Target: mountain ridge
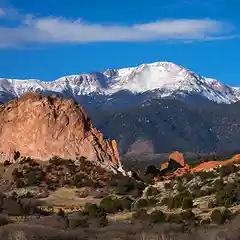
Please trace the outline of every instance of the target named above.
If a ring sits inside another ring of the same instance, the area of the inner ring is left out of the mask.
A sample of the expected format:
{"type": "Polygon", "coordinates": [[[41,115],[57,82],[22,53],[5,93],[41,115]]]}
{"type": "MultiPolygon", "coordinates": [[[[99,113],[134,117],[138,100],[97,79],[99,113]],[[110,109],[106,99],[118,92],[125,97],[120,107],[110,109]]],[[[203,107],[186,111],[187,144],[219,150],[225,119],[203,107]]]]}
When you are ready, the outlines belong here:
{"type": "Polygon", "coordinates": [[[177,95],[185,97],[192,95],[197,95],[218,103],[233,103],[240,100],[240,88],[226,85],[215,79],[203,77],[192,71],[182,66],[169,62],[153,62],[155,63],[143,64],[136,67],[117,69],[108,69],[102,72],[95,72],[76,75],[64,76],[53,81],[41,81],[37,79],[31,79],[27,80],[0,78],[0,100],[7,98],[19,97],[26,92],[44,92],[59,93],[65,96],[75,97],[80,96],[101,95],[109,97],[121,91],[129,91],[134,94],[151,93],[153,92],[155,98],[176,98],[177,95]]]}

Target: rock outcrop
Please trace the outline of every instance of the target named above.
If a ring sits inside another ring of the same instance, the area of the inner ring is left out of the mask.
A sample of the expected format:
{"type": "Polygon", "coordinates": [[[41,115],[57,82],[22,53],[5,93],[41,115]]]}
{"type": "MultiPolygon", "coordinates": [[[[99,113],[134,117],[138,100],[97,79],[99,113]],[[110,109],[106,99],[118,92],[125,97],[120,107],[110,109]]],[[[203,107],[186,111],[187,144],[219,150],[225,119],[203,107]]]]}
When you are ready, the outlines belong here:
{"type": "Polygon", "coordinates": [[[195,167],[196,168],[191,169],[191,172],[208,171],[214,170],[215,168],[226,165],[233,163],[239,164],[240,162],[240,154],[238,154],[233,157],[233,158],[225,160],[226,161],[209,161],[201,163],[195,167]]]}
{"type": "Polygon", "coordinates": [[[190,169],[189,165],[187,164],[183,155],[183,154],[177,151],[170,154],[169,157],[168,161],[164,163],[160,166],[161,171],[170,172],[174,170],[181,169],[190,169]]]}
{"type": "Polygon", "coordinates": [[[35,159],[44,160],[48,160],[54,156],[70,159],[76,159],[84,156],[89,160],[97,163],[104,167],[109,169],[121,167],[117,144],[115,140],[106,140],[100,131],[95,128],[83,108],[72,100],[61,99],[55,96],[43,97],[39,94],[33,93],[27,93],[17,100],[13,100],[5,105],[0,105],[0,147],[1,161],[13,159],[15,153],[19,151],[22,156],[30,157],[35,159]]]}

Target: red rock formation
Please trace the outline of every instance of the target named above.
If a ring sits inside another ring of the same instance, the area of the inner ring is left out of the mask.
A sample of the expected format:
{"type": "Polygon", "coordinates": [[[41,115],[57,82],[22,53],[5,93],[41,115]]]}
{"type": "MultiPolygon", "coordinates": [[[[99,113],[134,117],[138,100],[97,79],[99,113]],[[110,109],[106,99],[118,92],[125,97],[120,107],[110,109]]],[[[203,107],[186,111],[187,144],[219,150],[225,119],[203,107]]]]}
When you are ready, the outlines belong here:
{"type": "Polygon", "coordinates": [[[221,166],[227,165],[231,163],[236,163],[240,164],[240,154],[236,155],[231,159],[230,159],[223,161],[209,161],[201,163],[192,169],[186,162],[182,153],[178,152],[175,152],[169,155],[169,160],[161,165],[160,169],[163,170],[165,170],[167,176],[169,177],[173,177],[180,176],[185,173],[190,172],[194,173],[192,172],[206,171],[213,170],[218,167],[221,166]],[[169,174],[167,173],[170,172],[171,172],[171,164],[174,165],[173,162],[175,162],[179,164],[178,167],[173,173],[169,174]],[[172,164],[171,162],[172,160],[172,164]]]}
{"type": "Polygon", "coordinates": [[[169,155],[169,160],[172,159],[177,162],[183,167],[186,165],[186,162],[184,158],[183,154],[177,151],[175,152],[173,152],[173,153],[169,155]]]}
{"type": "Polygon", "coordinates": [[[73,100],[64,100],[55,96],[43,98],[40,94],[32,93],[27,93],[18,100],[14,100],[5,105],[0,105],[0,148],[1,160],[12,159],[14,152],[19,151],[22,156],[28,156],[35,159],[47,160],[56,155],[63,158],[77,159],[79,157],[84,156],[88,159],[107,167],[121,165],[116,141],[105,140],[101,132],[94,128],[91,121],[82,107],[75,104],[73,100]]]}
{"type": "Polygon", "coordinates": [[[240,156],[239,154],[235,156],[231,159],[230,159],[223,161],[210,161],[201,163],[194,168],[190,170],[192,171],[190,172],[196,172],[209,170],[213,170],[213,169],[218,167],[221,166],[227,165],[231,163],[240,163],[240,156]]]}
{"type": "Polygon", "coordinates": [[[189,166],[186,162],[184,158],[183,154],[177,151],[172,153],[169,156],[169,160],[161,165],[160,168],[160,170],[166,169],[170,167],[170,162],[172,161],[176,162],[179,166],[179,168],[185,168],[186,170],[191,168],[189,166]]]}

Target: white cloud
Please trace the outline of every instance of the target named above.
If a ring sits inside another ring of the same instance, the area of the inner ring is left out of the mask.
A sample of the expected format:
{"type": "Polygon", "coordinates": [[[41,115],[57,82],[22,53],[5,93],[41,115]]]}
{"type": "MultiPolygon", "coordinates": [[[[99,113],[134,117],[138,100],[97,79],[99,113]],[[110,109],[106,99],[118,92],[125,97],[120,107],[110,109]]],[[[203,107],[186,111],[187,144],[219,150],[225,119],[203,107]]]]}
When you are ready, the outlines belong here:
{"type": "Polygon", "coordinates": [[[0,8],[0,18],[5,17],[5,12],[3,8],[0,8]]]}
{"type": "Polygon", "coordinates": [[[4,26],[0,26],[0,47],[4,48],[31,43],[79,43],[77,44],[93,42],[117,42],[142,41],[165,40],[182,40],[183,42],[200,40],[202,41],[207,40],[222,39],[228,36],[226,30],[230,31],[234,29],[231,25],[224,22],[208,19],[184,19],[162,20],[150,23],[142,24],[137,24],[128,26],[114,25],[92,24],[80,20],[72,21],[61,18],[55,18],[51,17],[45,18],[35,18],[28,14],[21,23],[17,27],[13,28],[4,26]]]}

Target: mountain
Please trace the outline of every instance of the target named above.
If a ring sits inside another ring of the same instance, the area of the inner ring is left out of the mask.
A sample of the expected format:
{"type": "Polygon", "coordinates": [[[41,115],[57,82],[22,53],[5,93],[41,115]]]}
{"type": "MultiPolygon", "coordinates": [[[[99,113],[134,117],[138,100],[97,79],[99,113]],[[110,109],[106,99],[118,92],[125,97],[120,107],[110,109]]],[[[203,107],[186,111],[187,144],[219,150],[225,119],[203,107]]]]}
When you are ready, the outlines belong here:
{"type": "Polygon", "coordinates": [[[132,108],[118,111],[103,111],[97,115],[92,114],[93,120],[97,127],[103,131],[106,136],[110,138],[114,137],[117,141],[121,154],[130,153],[136,153],[140,154],[149,153],[164,153],[178,150],[182,152],[220,153],[225,152],[239,152],[240,130],[240,103],[226,104],[219,104],[209,101],[205,104],[190,104],[186,102],[173,99],[154,99],[132,108]]]}
{"type": "Polygon", "coordinates": [[[116,95],[121,92],[125,99],[125,94],[134,96],[136,95],[142,100],[154,98],[185,98],[191,96],[205,98],[220,103],[231,103],[240,100],[240,88],[227,86],[214,79],[205,78],[181,66],[168,62],[158,62],[150,64],[143,64],[137,67],[125,68],[117,70],[115,69],[110,69],[103,72],[96,72],[85,74],[66,76],[53,81],[47,82],[32,79],[26,80],[21,80],[0,78],[0,101],[6,101],[12,98],[21,96],[25,92],[29,92],[58,93],[66,97],[82,98],[80,96],[90,96],[93,100],[97,98],[97,102],[102,102],[106,103],[115,99],[116,95]]]}
{"type": "Polygon", "coordinates": [[[97,129],[93,125],[91,121],[83,108],[71,100],[62,99],[57,97],[43,97],[39,94],[35,93],[26,93],[18,100],[13,100],[4,105],[0,105],[0,153],[1,161],[9,160],[12,161],[15,157],[18,151],[22,157],[30,157],[34,159],[44,160],[48,160],[53,157],[57,156],[62,158],[75,160],[79,158],[84,157],[93,162],[98,164],[107,169],[118,169],[121,165],[116,141],[104,139],[103,134],[97,129]]]}
{"type": "Polygon", "coordinates": [[[56,94],[66,98],[73,98],[87,110],[96,127],[100,129],[106,137],[117,140],[121,154],[130,153],[162,153],[178,150],[184,152],[210,152],[239,151],[238,143],[240,139],[240,116],[239,112],[240,88],[225,85],[215,79],[205,78],[181,66],[167,62],[157,62],[150,64],[143,64],[137,67],[118,69],[110,69],[103,72],[97,72],[63,77],[54,81],[47,82],[31,79],[27,80],[5,79],[0,79],[0,102],[7,102],[14,98],[19,98],[26,92],[38,92],[44,95],[56,94]]]}

